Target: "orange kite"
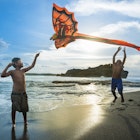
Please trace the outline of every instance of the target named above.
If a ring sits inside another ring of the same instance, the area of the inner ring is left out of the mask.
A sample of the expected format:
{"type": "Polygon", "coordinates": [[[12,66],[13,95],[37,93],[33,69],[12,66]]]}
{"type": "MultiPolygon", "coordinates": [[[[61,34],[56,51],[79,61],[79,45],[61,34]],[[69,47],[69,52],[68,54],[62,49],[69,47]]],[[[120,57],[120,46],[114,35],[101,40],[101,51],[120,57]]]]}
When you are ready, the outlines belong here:
{"type": "Polygon", "coordinates": [[[69,12],[66,8],[62,8],[55,4],[53,4],[52,17],[53,26],[55,31],[55,33],[50,39],[55,41],[55,44],[56,48],[67,47],[65,46],[71,42],[75,41],[77,39],[84,39],[94,41],[106,43],[108,44],[121,45],[134,48],[140,51],[140,46],[138,46],[134,44],[121,40],[110,39],[104,38],[93,36],[83,34],[76,32],[78,31],[77,26],[78,26],[78,22],[76,21],[74,17],[74,13],[73,12],[69,12]]]}

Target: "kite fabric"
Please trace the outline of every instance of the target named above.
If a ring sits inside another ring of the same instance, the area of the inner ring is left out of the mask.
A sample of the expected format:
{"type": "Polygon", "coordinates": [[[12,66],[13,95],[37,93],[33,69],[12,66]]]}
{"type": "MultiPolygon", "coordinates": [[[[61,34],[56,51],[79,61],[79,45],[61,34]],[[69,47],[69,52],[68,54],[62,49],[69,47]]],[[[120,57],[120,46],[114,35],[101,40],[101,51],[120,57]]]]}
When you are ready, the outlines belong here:
{"type": "Polygon", "coordinates": [[[140,46],[138,46],[134,44],[121,40],[111,39],[104,38],[93,36],[82,34],[77,32],[78,30],[77,25],[78,27],[78,23],[75,19],[74,14],[73,12],[69,12],[66,8],[62,8],[55,4],[53,4],[52,16],[52,20],[53,26],[55,33],[50,39],[55,41],[55,44],[56,48],[66,47],[69,43],[75,41],[77,39],[82,39],[94,41],[110,44],[119,45],[130,47],[131,47],[139,51],[140,51],[140,46]]]}

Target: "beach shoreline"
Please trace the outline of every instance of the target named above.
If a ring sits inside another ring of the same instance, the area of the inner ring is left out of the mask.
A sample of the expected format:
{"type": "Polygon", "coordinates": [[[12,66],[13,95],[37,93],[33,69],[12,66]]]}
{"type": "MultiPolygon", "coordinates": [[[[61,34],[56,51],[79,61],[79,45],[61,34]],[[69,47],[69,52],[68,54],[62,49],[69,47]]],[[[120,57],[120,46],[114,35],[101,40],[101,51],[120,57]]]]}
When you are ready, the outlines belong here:
{"type": "Polygon", "coordinates": [[[39,140],[37,139],[44,140],[83,140],[106,140],[104,139],[111,140],[125,140],[123,139],[132,140],[139,140],[140,138],[140,92],[133,92],[131,93],[124,94],[125,101],[126,102],[122,103],[119,97],[115,104],[110,103],[113,99],[112,96],[104,98],[100,103],[94,104],[81,105],[65,106],[46,112],[39,113],[35,113],[29,112],[28,115],[28,123],[27,127],[24,127],[22,115],[21,113],[17,113],[16,124],[15,130],[12,127],[11,122],[10,113],[1,114],[0,121],[0,127],[1,131],[0,136],[3,140],[12,139],[12,140],[21,138],[27,140],[39,140]]]}

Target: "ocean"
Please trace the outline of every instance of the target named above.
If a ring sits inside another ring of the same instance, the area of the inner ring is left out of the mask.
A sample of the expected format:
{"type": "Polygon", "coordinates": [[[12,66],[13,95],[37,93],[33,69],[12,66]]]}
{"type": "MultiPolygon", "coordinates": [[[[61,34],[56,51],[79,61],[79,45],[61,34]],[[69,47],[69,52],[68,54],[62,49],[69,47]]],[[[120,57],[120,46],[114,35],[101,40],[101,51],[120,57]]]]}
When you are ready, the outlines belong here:
{"type": "MultiPolygon", "coordinates": [[[[50,111],[57,108],[64,106],[62,105],[69,106],[73,105],[90,104],[96,104],[106,97],[108,97],[112,96],[110,88],[110,84],[111,78],[101,77],[92,77],[88,78],[84,77],[68,77],[56,76],[36,75],[26,75],[26,89],[28,96],[29,106],[30,112],[43,112],[50,111]]],[[[12,81],[11,77],[6,77],[8,78],[0,78],[0,114],[4,113],[8,113],[11,112],[11,99],[12,81]]],[[[136,91],[140,91],[140,78],[136,77],[130,77],[126,79],[123,79],[124,89],[124,94],[128,94],[128,92],[136,91]]]]}

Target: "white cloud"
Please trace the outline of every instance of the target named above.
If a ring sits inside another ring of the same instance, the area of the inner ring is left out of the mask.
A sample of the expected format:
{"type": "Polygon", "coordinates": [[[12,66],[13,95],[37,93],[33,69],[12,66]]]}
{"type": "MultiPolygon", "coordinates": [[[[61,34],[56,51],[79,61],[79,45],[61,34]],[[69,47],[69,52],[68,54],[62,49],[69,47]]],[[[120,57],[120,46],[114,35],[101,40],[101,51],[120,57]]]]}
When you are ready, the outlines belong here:
{"type": "Polygon", "coordinates": [[[126,22],[124,21],[118,21],[120,22],[116,23],[109,24],[99,29],[100,30],[96,33],[93,34],[104,35],[111,34],[109,35],[115,34],[119,32],[120,33],[125,33],[132,28],[133,28],[139,31],[140,33],[140,23],[137,21],[126,22]]]}
{"type": "Polygon", "coordinates": [[[140,57],[137,53],[137,55],[128,55],[126,61],[124,69],[129,71],[129,76],[139,76],[140,62],[140,57]]]}
{"type": "Polygon", "coordinates": [[[127,61],[127,67],[132,68],[133,67],[133,68],[138,68],[139,69],[140,68],[140,55],[137,54],[137,55],[130,55],[127,57],[128,61],[127,61]],[[138,67],[139,67],[139,68],[138,67]]]}
{"type": "Polygon", "coordinates": [[[0,48],[8,48],[8,47],[10,44],[6,42],[2,39],[0,39],[0,48]]]}
{"type": "Polygon", "coordinates": [[[86,0],[86,3],[85,0],[76,0],[78,1],[74,1],[69,5],[67,5],[67,8],[72,10],[72,11],[80,14],[81,15],[88,16],[86,15],[96,14],[97,12],[112,11],[118,12],[124,15],[126,15],[132,17],[140,18],[140,11],[139,9],[140,5],[140,1],[136,0],[131,1],[129,0],[121,1],[111,0],[113,1],[107,0],[86,0]]]}

